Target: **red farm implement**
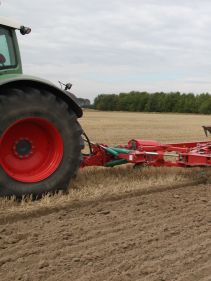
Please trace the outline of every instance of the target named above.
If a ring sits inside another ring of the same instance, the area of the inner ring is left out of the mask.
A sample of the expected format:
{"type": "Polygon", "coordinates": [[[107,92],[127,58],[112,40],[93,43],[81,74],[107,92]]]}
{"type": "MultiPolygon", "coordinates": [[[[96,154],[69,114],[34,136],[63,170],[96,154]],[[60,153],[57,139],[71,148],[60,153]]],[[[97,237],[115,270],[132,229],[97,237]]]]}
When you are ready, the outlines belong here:
{"type": "MultiPolygon", "coordinates": [[[[129,140],[128,144],[115,146],[110,147],[104,144],[95,144],[90,142],[86,135],[85,141],[88,142],[90,150],[90,154],[83,156],[83,160],[80,167],[94,166],[115,167],[113,166],[129,163],[133,164],[138,167],[138,165],[159,167],[163,166],[172,167],[204,167],[211,166],[211,141],[177,143],[163,144],[157,141],[136,139],[129,140]]],[[[206,135],[211,131],[211,127],[203,126],[206,135]]]]}

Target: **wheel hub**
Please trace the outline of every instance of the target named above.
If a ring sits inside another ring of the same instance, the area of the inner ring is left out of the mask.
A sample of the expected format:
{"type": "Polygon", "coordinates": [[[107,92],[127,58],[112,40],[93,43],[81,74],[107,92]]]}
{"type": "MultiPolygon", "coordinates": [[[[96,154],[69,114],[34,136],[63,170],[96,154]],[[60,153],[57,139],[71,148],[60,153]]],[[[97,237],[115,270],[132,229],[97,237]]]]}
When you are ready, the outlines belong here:
{"type": "Polygon", "coordinates": [[[25,138],[21,139],[15,142],[13,146],[13,150],[16,156],[20,158],[26,158],[33,154],[33,148],[32,141],[28,140],[30,139],[23,139],[25,138]]]}

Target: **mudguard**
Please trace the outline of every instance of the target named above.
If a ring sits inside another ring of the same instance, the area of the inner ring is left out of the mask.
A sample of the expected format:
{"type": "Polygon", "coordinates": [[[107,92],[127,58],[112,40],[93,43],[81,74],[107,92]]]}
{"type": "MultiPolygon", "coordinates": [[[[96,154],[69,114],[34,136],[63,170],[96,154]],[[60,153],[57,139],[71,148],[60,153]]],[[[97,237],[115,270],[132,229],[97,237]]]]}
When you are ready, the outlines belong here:
{"type": "Polygon", "coordinates": [[[59,88],[48,80],[41,79],[37,77],[25,75],[9,74],[8,75],[4,75],[0,76],[0,89],[9,88],[16,88],[29,86],[40,89],[44,89],[49,91],[53,94],[59,97],[65,101],[72,109],[76,114],[78,118],[82,117],[83,113],[82,109],[72,97],[71,93],[70,93],[59,88]]]}

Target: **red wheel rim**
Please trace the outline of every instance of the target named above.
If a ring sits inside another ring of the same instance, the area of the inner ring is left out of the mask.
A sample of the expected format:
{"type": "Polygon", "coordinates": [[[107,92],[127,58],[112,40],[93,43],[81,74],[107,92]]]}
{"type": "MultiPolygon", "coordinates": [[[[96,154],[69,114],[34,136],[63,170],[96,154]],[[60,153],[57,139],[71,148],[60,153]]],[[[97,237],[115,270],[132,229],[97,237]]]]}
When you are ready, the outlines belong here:
{"type": "Polygon", "coordinates": [[[33,183],[41,181],[47,178],[55,172],[61,162],[63,155],[63,140],[57,128],[51,123],[45,119],[41,118],[30,117],[28,118],[20,119],[11,125],[2,135],[0,145],[0,150],[1,164],[5,172],[12,178],[21,182],[33,183]]]}

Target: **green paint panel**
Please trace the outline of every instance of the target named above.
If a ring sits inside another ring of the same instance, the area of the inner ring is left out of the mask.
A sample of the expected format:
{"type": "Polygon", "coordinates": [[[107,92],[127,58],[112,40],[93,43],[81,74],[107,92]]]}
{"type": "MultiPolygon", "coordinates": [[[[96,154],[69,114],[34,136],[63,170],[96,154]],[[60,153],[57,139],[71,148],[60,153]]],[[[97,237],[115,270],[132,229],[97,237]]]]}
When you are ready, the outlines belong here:
{"type": "Polygon", "coordinates": [[[115,156],[119,156],[117,155],[120,154],[113,149],[109,147],[105,147],[105,150],[109,153],[115,156]]]}
{"type": "Polygon", "coordinates": [[[125,159],[116,159],[118,160],[111,161],[106,164],[106,167],[113,167],[119,165],[125,164],[129,162],[125,159]]]}
{"type": "Polygon", "coordinates": [[[134,151],[130,150],[124,148],[112,147],[111,149],[119,153],[122,153],[125,154],[123,153],[128,154],[134,151]]]}

